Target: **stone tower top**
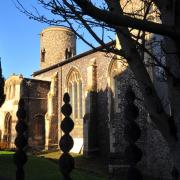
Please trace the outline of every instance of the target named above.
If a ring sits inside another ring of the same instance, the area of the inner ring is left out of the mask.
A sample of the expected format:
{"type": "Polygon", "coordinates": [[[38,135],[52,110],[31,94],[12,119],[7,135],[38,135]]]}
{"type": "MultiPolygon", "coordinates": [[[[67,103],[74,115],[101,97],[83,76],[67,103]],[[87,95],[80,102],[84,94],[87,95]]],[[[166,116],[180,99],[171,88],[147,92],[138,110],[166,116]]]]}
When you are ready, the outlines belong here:
{"type": "Polygon", "coordinates": [[[75,34],[71,31],[71,29],[63,27],[48,27],[41,32],[40,37],[40,65],[41,69],[43,69],[58,63],[75,55],[76,55],[76,38],[75,34]]]}

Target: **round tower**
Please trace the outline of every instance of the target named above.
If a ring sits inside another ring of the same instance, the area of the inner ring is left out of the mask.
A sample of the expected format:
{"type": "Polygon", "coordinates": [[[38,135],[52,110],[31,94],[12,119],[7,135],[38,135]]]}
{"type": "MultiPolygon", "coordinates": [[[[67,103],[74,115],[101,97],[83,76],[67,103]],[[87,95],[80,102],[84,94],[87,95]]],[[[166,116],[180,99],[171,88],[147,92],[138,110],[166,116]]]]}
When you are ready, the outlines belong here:
{"type": "Polygon", "coordinates": [[[75,55],[76,55],[76,38],[75,34],[71,31],[71,29],[63,27],[48,27],[41,32],[40,37],[40,65],[41,69],[51,66],[58,63],[75,55]]]}

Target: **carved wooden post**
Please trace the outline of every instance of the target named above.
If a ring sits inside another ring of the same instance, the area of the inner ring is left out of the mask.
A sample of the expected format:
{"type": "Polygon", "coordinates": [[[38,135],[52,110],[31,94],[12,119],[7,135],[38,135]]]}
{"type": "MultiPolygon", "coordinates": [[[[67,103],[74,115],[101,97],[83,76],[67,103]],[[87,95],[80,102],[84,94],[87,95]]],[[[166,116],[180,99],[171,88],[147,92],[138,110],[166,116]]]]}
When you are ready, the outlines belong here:
{"type": "Polygon", "coordinates": [[[65,104],[62,106],[61,111],[64,115],[65,117],[62,122],[61,124],[61,128],[64,133],[64,134],[61,138],[59,143],[60,147],[60,148],[63,152],[63,153],[59,159],[59,164],[60,170],[63,175],[65,180],[71,180],[70,173],[74,168],[74,161],[73,157],[69,154],[69,152],[72,148],[74,143],[72,138],[69,133],[71,132],[74,127],[74,123],[70,117],[70,116],[72,112],[72,108],[70,104],[69,105],[70,99],[69,94],[67,93],[65,93],[63,99],[63,100],[65,104]]]}
{"type": "Polygon", "coordinates": [[[140,161],[142,156],[142,152],[141,149],[139,149],[135,143],[139,138],[141,134],[141,131],[138,125],[134,120],[138,117],[139,113],[138,107],[135,104],[134,106],[135,95],[133,91],[132,90],[131,86],[129,86],[126,93],[125,97],[127,101],[127,105],[125,108],[125,119],[127,122],[127,123],[125,127],[125,138],[128,142],[130,144],[126,147],[125,154],[127,161],[130,166],[128,170],[128,174],[127,179],[130,180],[142,180],[142,176],[140,172],[136,167],[136,164],[140,161]]]}
{"type": "Polygon", "coordinates": [[[15,144],[17,148],[16,153],[14,155],[14,161],[16,165],[17,168],[16,173],[16,180],[24,180],[24,172],[23,167],[27,160],[27,156],[24,150],[24,149],[27,145],[27,125],[25,121],[26,116],[26,112],[24,106],[25,108],[25,104],[23,99],[20,99],[18,106],[18,110],[16,114],[18,119],[16,126],[17,136],[15,140],[15,144]]]}

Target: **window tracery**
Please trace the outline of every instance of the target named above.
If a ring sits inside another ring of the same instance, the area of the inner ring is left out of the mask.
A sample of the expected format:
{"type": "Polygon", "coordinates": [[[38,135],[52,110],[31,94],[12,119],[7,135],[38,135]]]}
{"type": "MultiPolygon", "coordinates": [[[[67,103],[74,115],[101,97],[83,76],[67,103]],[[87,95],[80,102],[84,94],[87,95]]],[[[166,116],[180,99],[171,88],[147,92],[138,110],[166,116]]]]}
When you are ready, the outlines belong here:
{"type": "Polygon", "coordinates": [[[82,86],[82,82],[80,74],[76,69],[73,69],[70,73],[67,80],[67,86],[68,92],[70,96],[70,104],[71,102],[73,112],[72,113],[72,118],[75,119],[82,119],[83,117],[83,104],[82,100],[83,100],[82,96],[83,96],[82,86]]]}

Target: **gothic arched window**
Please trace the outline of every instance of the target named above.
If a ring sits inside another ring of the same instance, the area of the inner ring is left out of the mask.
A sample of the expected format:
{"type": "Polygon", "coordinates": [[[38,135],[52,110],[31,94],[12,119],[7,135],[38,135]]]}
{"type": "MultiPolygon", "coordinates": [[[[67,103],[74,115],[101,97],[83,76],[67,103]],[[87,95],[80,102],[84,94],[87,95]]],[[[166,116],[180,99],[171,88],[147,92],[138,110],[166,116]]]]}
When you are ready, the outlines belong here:
{"type": "Polygon", "coordinates": [[[122,60],[113,59],[110,65],[109,73],[110,81],[111,97],[111,111],[112,109],[114,113],[120,113],[121,109],[120,108],[121,99],[120,101],[121,97],[120,99],[121,93],[121,85],[122,87],[121,80],[121,74],[126,68],[127,67],[125,63],[122,62],[122,60]]]}
{"type": "Polygon", "coordinates": [[[82,96],[83,96],[82,86],[82,82],[80,74],[76,69],[74,69],[70,71],[67,81],[67,86],[68,92],[70,96],[71,101],[70,99],[70,101],[72,106],[72,118],[75,119],[82,119],[83,115],[83,105],[82,100],[83,100],[82,96]]]}
{"type": "Polygon", "coordinates": [[[3,141],[7,143],[8,145],[9,146],[11,142],[11,133],[12,119],[12,115],[11,117],[10,113],[7,113],[5,117],[4,126],[4,134],[3,141]]]}

